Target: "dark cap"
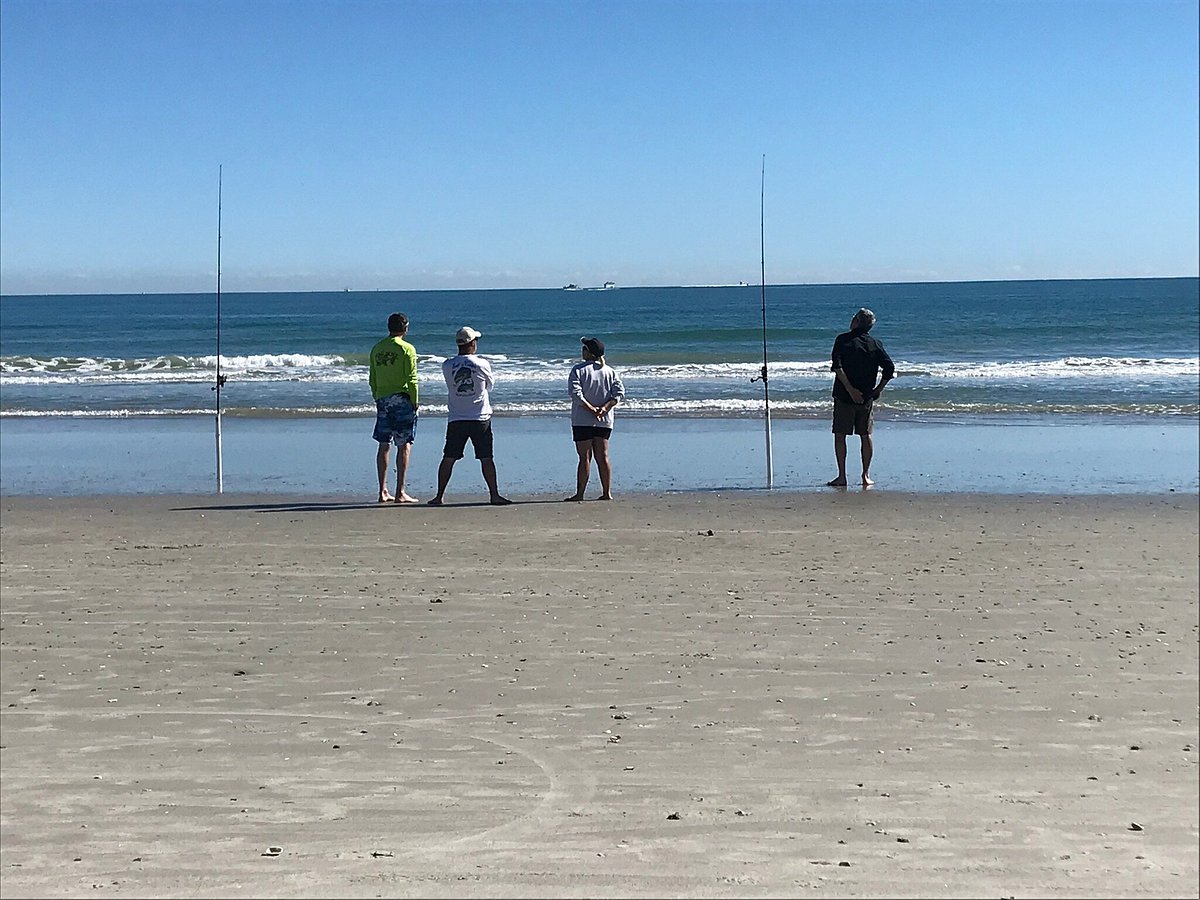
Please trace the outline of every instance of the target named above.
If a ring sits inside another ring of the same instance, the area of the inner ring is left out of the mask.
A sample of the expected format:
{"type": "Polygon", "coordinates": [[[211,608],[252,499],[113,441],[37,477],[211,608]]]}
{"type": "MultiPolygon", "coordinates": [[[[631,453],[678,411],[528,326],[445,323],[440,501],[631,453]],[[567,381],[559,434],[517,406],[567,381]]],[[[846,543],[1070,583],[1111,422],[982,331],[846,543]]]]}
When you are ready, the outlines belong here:
{"type": "Polygon", "coordinates": [[[590,337],[581,337],[581,344],[587,349],[589,353],[595,357],[603,357],[605,350],[603,342],[596,338],[590,337]]]}

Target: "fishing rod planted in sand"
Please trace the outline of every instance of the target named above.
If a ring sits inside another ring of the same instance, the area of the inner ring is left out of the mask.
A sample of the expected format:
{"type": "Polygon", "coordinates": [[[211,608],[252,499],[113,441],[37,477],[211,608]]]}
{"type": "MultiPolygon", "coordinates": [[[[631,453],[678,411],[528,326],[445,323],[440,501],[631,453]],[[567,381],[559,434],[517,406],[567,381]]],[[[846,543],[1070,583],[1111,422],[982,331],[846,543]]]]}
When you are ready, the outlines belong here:
{"type": "Polygon", "coordinates": [[[217,269],[216,292],[216,383],[212,389],[215,393],[215,429],[217,494],[223,493],[223,466],[221,420],[222,411],[221,402],[221,390],[226,380],[221,371],[221,227],[222,205],[222,174],[223,166],[219,166],[218,187],[217,269]]]}
{"type": "Polygon", "coordinates": [[[761,285],[763,362],[760,376],[750,381],[762,381],[764,393],[766,470],[766,488],[773,488],[772,438],[770,402],[768,380],[768,357],[765,279],[765,155],[763,155],[760,179],[760,273],[761,285]]]}

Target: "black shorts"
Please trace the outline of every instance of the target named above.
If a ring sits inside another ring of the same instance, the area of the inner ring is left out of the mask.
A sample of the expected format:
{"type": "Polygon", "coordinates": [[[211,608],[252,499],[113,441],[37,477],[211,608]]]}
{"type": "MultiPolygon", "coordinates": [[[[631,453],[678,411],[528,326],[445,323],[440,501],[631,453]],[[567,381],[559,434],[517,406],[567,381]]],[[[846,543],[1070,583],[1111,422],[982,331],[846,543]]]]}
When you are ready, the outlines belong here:
{"type": "Polygon", "coordinates": [[[493,437],[490,419],[486,420],[470,420],[452,421],[447,423],[446,440],[442,457],[458,460],[463,458],[467,440],[470,439],[474,449],[475,458],[481,460],[493,458],[493,437]]]}
{"type": "Polygon", "coordinates": [[[612,432],[611,428],[596,426],[576,426],[572,425],[573,440],[576,442],[590,441],[594,439],[599,439],[608,440],[612,432]]]}

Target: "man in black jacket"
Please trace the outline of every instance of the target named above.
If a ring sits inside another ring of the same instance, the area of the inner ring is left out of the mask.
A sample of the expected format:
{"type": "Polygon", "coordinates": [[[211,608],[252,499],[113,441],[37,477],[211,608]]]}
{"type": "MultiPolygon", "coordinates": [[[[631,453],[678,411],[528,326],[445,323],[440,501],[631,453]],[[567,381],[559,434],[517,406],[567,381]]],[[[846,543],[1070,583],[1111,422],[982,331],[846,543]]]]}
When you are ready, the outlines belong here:
{"type": "Polygon", "coordinates": [[[868,334],[877,319],[870,309],[861,308],[851,320],[849,332],[838,335],[833,346],[831,368],[835,375],[832,395],[834,400],[833,429],[838,476],[826,484],[835,487],[846,487],[847,435],[855,433],[861,437],[862,485],[868,487],[873,484],[869,471],[873,455],[873,404],[895,373],[893,362],[881,343],[868,334]],[[881,371],[883,376],[875,383],[881,371]]]}

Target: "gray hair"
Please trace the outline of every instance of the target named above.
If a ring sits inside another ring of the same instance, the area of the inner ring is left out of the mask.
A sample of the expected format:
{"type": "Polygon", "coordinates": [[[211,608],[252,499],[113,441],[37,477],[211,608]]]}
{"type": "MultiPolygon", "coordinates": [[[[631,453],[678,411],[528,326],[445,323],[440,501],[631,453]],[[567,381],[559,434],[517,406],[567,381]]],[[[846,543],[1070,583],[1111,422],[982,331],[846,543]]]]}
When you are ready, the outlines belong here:
{"type": "Polygon", "coordinates": [[[876,321],[876,316],[873,311],[865,307],[859,309],[854,318],[855,325],[865,331],[869,331],[876,321]]]}

